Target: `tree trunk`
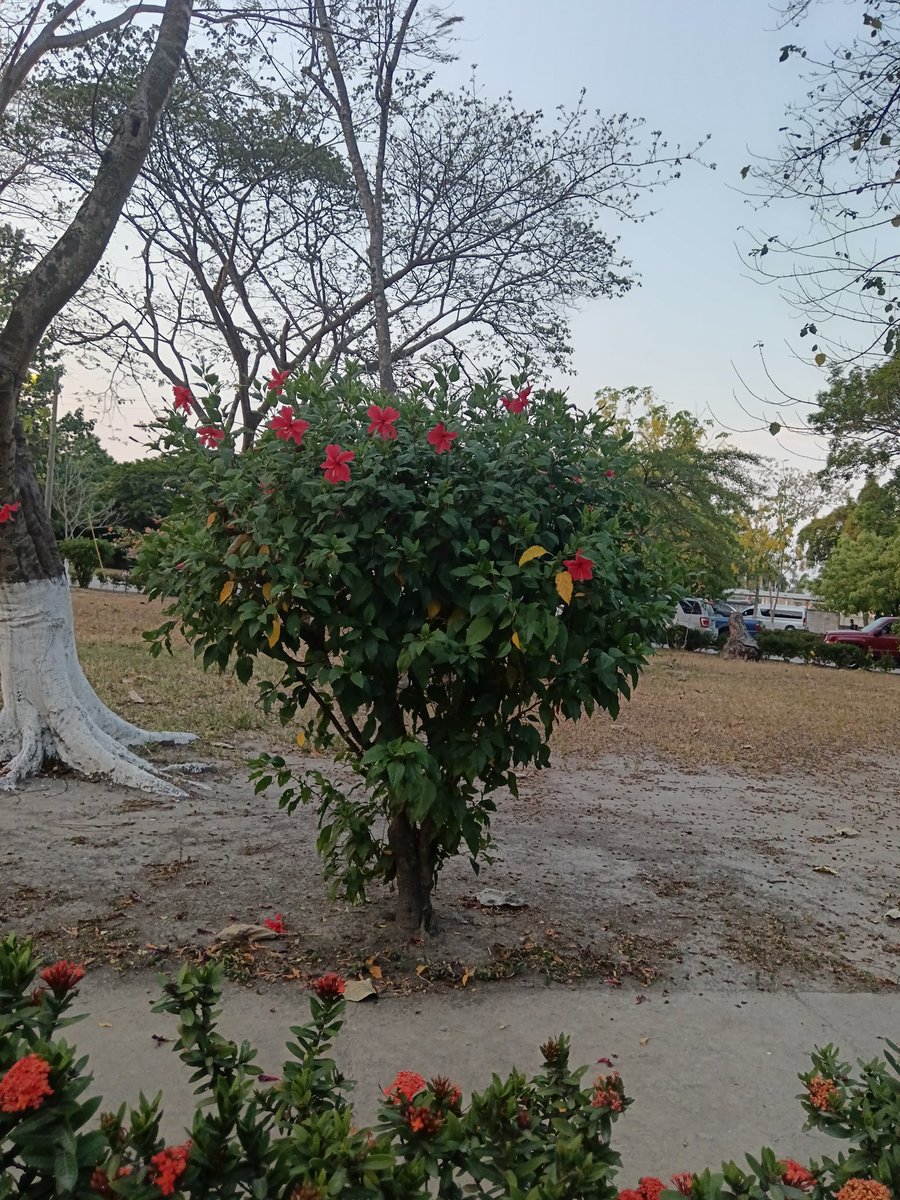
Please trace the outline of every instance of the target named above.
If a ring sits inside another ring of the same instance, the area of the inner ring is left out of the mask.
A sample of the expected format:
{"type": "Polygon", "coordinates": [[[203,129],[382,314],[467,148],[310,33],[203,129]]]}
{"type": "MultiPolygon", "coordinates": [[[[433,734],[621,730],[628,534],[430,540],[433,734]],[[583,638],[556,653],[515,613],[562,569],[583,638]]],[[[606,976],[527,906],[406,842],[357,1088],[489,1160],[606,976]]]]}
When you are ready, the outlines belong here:
{"type": "Polygon", "coordinates": [[[438,932],[431,901],[434,884],[435,868],[434,835],[429,821],[418,827],[411,823],[405,813],[395,813],[389,821],[388,839],[395,865],[397,890],[397,924],[401,932],[410,937],[422,931],[430,933],[438,932]]]}
{"type": "Polygon", "coordinates": [[[104,154],[94,182],[66,230],[25,279],[0,335],[0,503],[18,506],[0,529],[0,761],[7,763],[0,774],[0,790],[11,790],[49,759],[111,781],[169,795],[185,794],[131,752],[129,746],[165,741],[190,741],[193,735],[147,732],[113,714],[96,696],[78,665],[68,584],[16,413],[21,387],[33,355],[50,322],[86,281],[102,257],[127,197],[145,159],[156,124],[179,68],[191,20],[192,0],[167,0],[153,52],[104,154]]]}

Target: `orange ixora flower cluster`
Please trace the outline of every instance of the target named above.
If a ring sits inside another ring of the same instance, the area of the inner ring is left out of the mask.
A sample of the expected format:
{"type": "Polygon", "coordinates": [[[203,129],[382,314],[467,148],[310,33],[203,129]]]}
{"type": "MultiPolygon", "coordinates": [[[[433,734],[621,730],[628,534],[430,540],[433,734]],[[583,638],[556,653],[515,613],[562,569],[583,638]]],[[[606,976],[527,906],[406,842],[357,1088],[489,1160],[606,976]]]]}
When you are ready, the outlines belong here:
{"type": "Polygon", "coordinates": [[[164,1196],[170,1196],[175,1193],[178,1182],[186,1169],[191,1147],[191,1140],[183,1144],[173,1147],[167,1147],[152,1156],[150,1160],[153,1171],[153,1180],[164,1196]]]}
{"type": "Polygon", "coordinates": [[[599,1075],[595,1081],[594,1091],[591,1101],[591,1106],[598,1108],[607,1108],[614,1112],[622,1112],[624,1108],[624,1090],[618,1071],[612,1071],[608,1076],[599,1075]]]}
{"type": "Polygon", "coordinates": [[[14,1063],[0,1079],[0,1112],[15,1113],[39,1108],[47,1097],[52,1095],[53,1091],[48,1082],[51,1066],[46,1060],[36,1054],[32,1053],[14,1063]]]}
{"type": "Polygon", "coordinates": [[[437,1076],[431,1080],[431,1088],[437,1101],[446,1103],[450,1108],[457,1109],[462,1101],[462,1093],[461,1089],[444,1076],[437,1076]]]}
{"type": "Polygon", "coordinates": [[[811,1106],[823,1112],[833,1111],[840,1094],[838,1089],[833,1080],[825,1078],[820,1075],[814,1075],[807,1082],[807,1089],[811,1106]]]}
{"type": "Polygon", "coordinates": [[[426,1136],[434,1136],[439,1132],[444,1123],[443,1117],[428,1106],[419,1107],[411,1105],[406,1115],[406,1121],[412,1132],[422,1134],[426,1136]]]}
{"type": "Polygon", "coordinates": [[[391,1085],[383,1090],[386,1097],[395,1104],[400,1104],[404,1101],[409,1101],[426,1088],[427,1084],[423,1076],[415,1072],[404,1070],[400,1070],[391,1085]]]}
{"type": "Polygon", "coordinates": [[[836,1200],[892,1200],[890,1189],[884,1184],[874,1180],[858,1178],[850,1178],[836,1194],[836,1200]]]}

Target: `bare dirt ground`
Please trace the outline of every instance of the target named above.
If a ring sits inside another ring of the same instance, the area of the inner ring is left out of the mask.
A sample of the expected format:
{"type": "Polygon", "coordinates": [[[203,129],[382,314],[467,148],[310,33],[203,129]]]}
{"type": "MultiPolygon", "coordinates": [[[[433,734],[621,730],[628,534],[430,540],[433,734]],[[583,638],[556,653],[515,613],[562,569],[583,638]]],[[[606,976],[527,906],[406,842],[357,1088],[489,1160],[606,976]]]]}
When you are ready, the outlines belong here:
{"type": "Polygon", "coordinates": [[[791,987],[839,991],[892,989],[900,977],[900,924],[885,915],[899,906],[900,754],[895,753],[900,710],[897,678],[772,664],[725,664],[704,656],[666,653],[657,658],[620,722],[594,721],[559,731],[553,769],[522,775],[519,799],[500,795],[494,827],[497,854],[476,879],[464,858],[446,867],[436,897],[442,932],[425,943],[397,943],[387,892],[356,908],[328,899],[315,853],[314,813],[281,813],[273,796],[254,796],[240,760],[273,737],[245,688],[197,673],[186,653],[157,667],[140,647],[140,633],[155,616],[136,597],[84,597],[75,605],[85,664],[99,691],[133,719],[202,729],[208,736],[199,753],[218,765],[188,801],[161,800],[64,777],[47,776],[0,804],[0,929],[33,934],[44,951],[127,969],[216,954],[236,979],[300,979],[326,966],[370,977],[395,990],[432,989],[491,979],[595,980],[644,992],[791,987]],[[282,912],[289,932],[283,939],[214,949],[216,932],[231,921],[257,921],[282,912]],[[478,901],[485,889],[515,893],[523,907],[490,908],[478,901]]]}

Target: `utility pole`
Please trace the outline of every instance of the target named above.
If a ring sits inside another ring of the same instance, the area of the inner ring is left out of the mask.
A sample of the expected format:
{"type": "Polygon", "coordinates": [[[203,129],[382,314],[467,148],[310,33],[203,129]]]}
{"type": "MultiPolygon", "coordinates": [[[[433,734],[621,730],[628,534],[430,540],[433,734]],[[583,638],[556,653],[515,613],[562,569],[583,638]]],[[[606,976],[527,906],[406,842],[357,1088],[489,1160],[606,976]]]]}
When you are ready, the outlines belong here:
{"type": "Polygon", "coordinates": [[[58,408],[60,389],[60,373],[57,368],[54,377],[52,396],[51,417],[48,442],[48,452],[46,470],[45,494],[44,499],[46,511],[49,517],[52,513],[53,490],[55,466],[57,431],[58,408]]]}

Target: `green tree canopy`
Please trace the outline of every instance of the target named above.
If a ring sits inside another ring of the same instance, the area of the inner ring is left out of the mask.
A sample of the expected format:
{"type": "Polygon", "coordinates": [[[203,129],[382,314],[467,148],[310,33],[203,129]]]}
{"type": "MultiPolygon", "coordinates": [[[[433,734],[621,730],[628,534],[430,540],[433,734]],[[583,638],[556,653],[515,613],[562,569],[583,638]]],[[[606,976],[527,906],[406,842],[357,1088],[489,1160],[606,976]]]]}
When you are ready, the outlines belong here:
{"type": "Polygon", "coordinates": [[[605,388],[596,393],[600,409],[631,442],[633,461],[631,471],[640,499],[642,532],[652,540],[667,557],[672,580],[689,592],[715,598],[735,585],[740,559],[739,518],[753,507],[758,490],[753,473],[762,460],[730,444],[725,436],[711,436],[709,426],[685,410],[671,411],[657,400],[652,389],[629,387],[621,390],[605,388]]]}
{"type": "Polygon", "coordinates": [[[833,479],[850,481],[870,472],[880,476],[890,472],[900,477],[900,356],[895,356],[876,368],[855,367],[845,372],[839,369],[833,370],[828,388],[817,394],[817,408],[809,415],[809,426],[828,440],[828,457],[824,473],[833,479]]]}

